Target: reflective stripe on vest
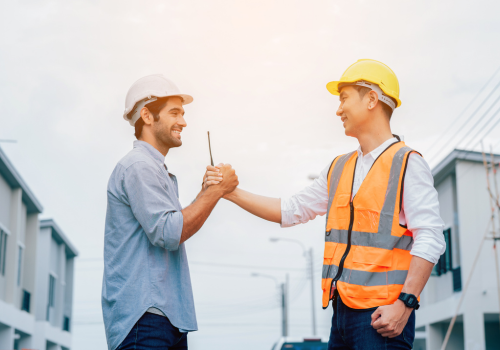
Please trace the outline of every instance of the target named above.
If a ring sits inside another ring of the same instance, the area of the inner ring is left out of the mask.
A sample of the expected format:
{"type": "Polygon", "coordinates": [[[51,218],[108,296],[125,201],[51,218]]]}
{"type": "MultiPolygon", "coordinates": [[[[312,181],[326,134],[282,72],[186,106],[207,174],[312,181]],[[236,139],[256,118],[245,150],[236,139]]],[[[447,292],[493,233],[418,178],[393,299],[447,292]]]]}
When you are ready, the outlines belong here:
{"type": "Polygon", "coordinates": [[[325,238],[325,253],[322,277],[323,299],[323,308],[327,307],[332,295],[333,280],[339,271],[339,265],[342,272],[338,279],[337,286],[344,303],[350,307],[360,309],[390,304],[396,300],[406,279],[411,258],[409,253],[413,244],[411,232],[399,224],[399,213],[401,208],[402,188],[407,161],[410,154],[415,151],[405,146],[403,142],[398,142],[389,146],[376,160],[352,201],[352,222],[348,210],[352,195],[352,186],[357,158],[357,151],[339,157],[333,162],[329,177],[329,196],[327,214],[327,230],[325,238]],[[349,246],[349,231],[347,226],[353,227],[350,236],[350,250],[346,256],[346,251],[349,246]]]}

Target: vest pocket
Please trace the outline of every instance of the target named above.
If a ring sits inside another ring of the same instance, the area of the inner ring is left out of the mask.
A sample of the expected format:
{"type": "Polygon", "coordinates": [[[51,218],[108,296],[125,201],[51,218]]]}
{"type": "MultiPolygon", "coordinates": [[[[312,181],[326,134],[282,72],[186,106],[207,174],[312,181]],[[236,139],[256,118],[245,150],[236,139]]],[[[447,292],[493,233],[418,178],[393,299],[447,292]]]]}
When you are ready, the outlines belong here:
{"type": "Polygon", "coordinates": [[[364,286],[347,283],[346,286],[346,292],[347,296],[355,298],[374,299],[388,299],[389,295],[388,285],[378,286],[364,286]]]}
{"type": "Polygon", "coordinates": [[[353,253],[352,261],[356,263],[375,265],[383,267],[391,267],[393,262],[393,251],[384,249],[368,247],[361,246],[357,246],[353,253]]]}
{"type": "Polygon", "coordinates": [[[392,265],[393,257],[393,251],[369,247],[360,246],[356,246],[352,258],[353,263],[351,272],[346,284],[346,294],[351,297],[357,298],[378,299],[385,299],[389,297],[388,278],[387,272],[392,265]]]}
{"type": "Polygon", "coordinates": [[[338,243],[334,242],[325,242],[324,258],[324,262],[323,265],[331,265],[335,252],[338,243]]]}

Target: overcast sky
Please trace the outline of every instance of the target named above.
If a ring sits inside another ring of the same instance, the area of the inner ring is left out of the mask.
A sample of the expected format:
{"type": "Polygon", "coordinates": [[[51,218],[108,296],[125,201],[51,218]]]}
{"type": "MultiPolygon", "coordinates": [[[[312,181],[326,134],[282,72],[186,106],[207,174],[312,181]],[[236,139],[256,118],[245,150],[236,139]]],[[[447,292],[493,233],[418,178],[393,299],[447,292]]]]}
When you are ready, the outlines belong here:
{"type": "MultiPolygon", "coordinates": [[[[451,143],[458,115],[473,101],[461,118],[465,121],[500,78],[496,75],[478,99],[474,98],[500,65],[500,3],[496,1],[300,1],[292,0],[62,1],[1,1],[0,6],[0,139],[16,139],[16,144],[2,143],[2,147],[45,208],[42,218],[54,218],[81,253],[76,266],[73,342],[73,350],[106,349],[100,304],[103,241],[107,181],[117,161],[132,148],[133,128],[122,119],[126,91],[135,80],[151,73],[164,73],[195,100],[185,108],[188,126],[182,134],[183,146],[168,153],[166,164],[179,180],[181,202],[185,207],[196,196],[209,158],[205,131],[211,131],[214,161],[231,163],[240,177],[241,188],[271,196],[288,197],[309,184],[308,175],[319,173],[335,156],[357,148],[357,140],[346,137],[336,112],[339,99],[326,91],[326,82],[337,80],[345,69],[360,58],[373,58],[390,65],[400,80],[402,106],[395,111],[391,128],[434,165],[458,143],[464,148],[472,136],[465,127],[451,143]]],[[[319,334],[327,338],[332,309],[321,310],[320,278],[325,218],[318,218],[309,224],[285,230],[251,216],[233,205],[222,200],[202,229],[187,243],[200,331],[189,335],[190,349],[270,349],[280,334],[280,314],[274,280],[250,276],[254,272],[272,275],[281,283],[289,272],[291,285],[290,334],[299,337],[311,335],[310,292],[302,249],[297,243],[269,242],[269,237],[293,238],[314,249],[316,308],[319,334]]],[[[500,135],[500,126],[485,138],[485,145],[495,144],[500,135]]]]}

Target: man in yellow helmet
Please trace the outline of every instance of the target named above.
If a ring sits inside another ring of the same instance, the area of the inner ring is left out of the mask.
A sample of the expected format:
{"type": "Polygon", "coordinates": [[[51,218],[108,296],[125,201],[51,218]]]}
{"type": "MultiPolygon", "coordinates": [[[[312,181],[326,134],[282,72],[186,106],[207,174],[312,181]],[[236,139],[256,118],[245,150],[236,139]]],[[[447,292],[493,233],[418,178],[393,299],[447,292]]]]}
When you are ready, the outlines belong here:
{"type": "MultiPolygon", "coordinates": [[[[419,309],[419,296],[445,247],[443,232],[444,225],[439,213],[439,204],[430,168],[420,154],[405,145],[398,136],[392,134],[390,124],[393,110],[401,105],[398,80],[393,71],[383,63],[373,60],[359,60],[346,70],[340,80],[327,83],[327,89],[334,95],[338,95],[341,103],[337,111],[347,135],[358,139],[360,145],[357,150],[337,157],[323,171],[313,184],[288,199],[270,198],[253,194],[238,188],[224,197],[256,216],[288,227],[314,219],[318,215],[326,215],[325,246],[322,276],[323,308],[327,308],[331,299],[334,312],[328,349],[412,349],[415,332],[415,309],[419,309]]],[[[222,180],[217,167],[208,166],[207,170],[206,185],[216,185],[222,180]]]]}

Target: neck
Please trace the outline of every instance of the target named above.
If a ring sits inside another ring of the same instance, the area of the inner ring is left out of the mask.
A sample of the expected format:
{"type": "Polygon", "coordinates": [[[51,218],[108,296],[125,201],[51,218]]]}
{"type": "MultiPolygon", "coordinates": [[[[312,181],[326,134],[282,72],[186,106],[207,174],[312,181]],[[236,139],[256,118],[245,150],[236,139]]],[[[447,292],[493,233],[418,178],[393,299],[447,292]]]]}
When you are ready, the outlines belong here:
{"type": "Polygon", "coordinates": [[[156,150],[157,149],[165,158],[170,148],[166,146],[161,144],[162,143],[157,142],[156,138],[152,137],[149,135],[143,135],[145,136],[139,138],[139,140],[146,142],[153,146],[156,150]]]}
{"type": "Polygon", "coordinates": [[[389,139],[393,137],[390,127],[389,122],[385,123],[378,123],[367,129],[366,132],[362,132],[356,136],[360,144],[364,156],[369,153],[378,147],[382,144],[389,139]]]}

